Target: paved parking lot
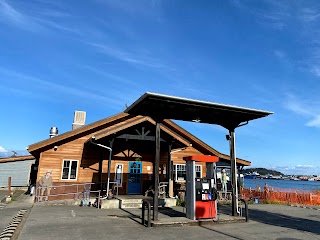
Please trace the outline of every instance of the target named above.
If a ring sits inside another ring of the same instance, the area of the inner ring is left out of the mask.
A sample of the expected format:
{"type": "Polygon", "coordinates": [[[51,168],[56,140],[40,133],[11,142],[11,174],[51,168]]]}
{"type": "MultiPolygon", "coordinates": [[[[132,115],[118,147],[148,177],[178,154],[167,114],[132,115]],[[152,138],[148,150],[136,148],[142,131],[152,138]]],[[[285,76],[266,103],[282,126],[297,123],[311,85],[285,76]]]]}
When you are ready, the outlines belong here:
{"type": "Polygon", "coordinates": [[[201,239],[205,238],[236,239],[275,239],[279,240],[290,239],[320,239],[320,211],[316,210],[299,208],[281,205],[250,205],[250,219],[249,223],[220,224],[201,226],[167,227],[157,228],[146,228],[139,223],[140,219],[133,216],[122,210],[116,210],[98,209],[90,207],[68,206],[34,206],[31,211],[25,224],[20,234],[19,239],[23,240],[32,239],[36,240],[55,239],[145,239],[201,239]]]}

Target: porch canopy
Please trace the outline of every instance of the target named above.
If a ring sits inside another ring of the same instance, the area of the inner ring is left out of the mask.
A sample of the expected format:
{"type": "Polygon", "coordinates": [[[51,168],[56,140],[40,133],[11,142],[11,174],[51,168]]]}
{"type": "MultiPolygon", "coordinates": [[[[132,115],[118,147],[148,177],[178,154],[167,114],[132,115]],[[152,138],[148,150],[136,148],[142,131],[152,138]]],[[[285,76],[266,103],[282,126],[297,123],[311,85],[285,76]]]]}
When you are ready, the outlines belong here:
{"type": "MultiPolygon", "coordinates": [[[[160,124],[163,119],[170,119],[205,123],[210,124],[217,124],[229,130],[230,144],[231,174],[232,186],[236,186],[236,167],[235,144],[234,130],[238,127],[247,124],[249,121],[270,115],[272,112],[265,111],[235,106],[203,101],[154,93],[147,92],[125,110],[126,113],[137,115],[149,116],[157,121],[156,128],[156,146],[155,169],[159,168],[160,154],[160,124]]],[[[232,213],[234,216],[237,210],[236,207],[237,191],[236,187],[233,187],[232,208],[232,213]]],[[[158,201],[157,197],[154,197],[154,220],[158,220],[158,201]]],[[[159,176],[158,171],[155,171],[155,190],[158,190],[158,182],[159,176]]],[[[156,192],[153,196],[159,196],[156,192]]]]}

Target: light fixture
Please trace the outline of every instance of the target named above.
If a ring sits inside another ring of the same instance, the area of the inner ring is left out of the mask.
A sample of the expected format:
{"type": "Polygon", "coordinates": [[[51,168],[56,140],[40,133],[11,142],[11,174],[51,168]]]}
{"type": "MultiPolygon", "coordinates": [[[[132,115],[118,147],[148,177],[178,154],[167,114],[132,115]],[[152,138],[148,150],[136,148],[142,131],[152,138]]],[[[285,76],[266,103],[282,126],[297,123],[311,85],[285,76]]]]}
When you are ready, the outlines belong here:
{"type": "Polygon", "coordinates": [[[226,140],[230,141],[228,140],[230,140],[230,135],[228,133],[226,136],[226,140]]]}
{"type": "Polygon", "coordinates": [[[198,117],[192,120],[192,121],[197,123],[201,122],[200,118],[198,117]]]}

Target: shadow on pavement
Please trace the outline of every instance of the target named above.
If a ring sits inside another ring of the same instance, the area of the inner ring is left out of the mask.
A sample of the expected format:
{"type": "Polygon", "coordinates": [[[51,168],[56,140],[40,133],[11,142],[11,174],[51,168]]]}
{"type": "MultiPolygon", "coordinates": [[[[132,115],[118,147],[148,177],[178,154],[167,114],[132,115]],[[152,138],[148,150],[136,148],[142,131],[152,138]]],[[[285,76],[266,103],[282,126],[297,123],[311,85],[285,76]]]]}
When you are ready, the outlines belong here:
{"type": "Polygon", "coordinates": [[[241,238],[240,238],[236,236],[231,235],[221,231],[215,230],[217,229],[212,229],[204,226],[200,226],[203,228],[207,230],[208,230],[218,233],[227,237],[229,237],[240,240],[246,240],[241,238]]]}
{"type": "Polygon", "coordinates": [[[181,212],[176,210],[172,208],[160,208],[158,209],[159,213],[166,215],[170,217],[186,217],[186,213],[181,212]]]}
{"type": "Polygon", "coordinates": [[[251,219],[255,221],[267,224],[277,226],[306,231],[313,233],[320,234],[319,221],[316,221],[298,217],[293,217],[286,215],[278,213],[273,213],[261,210],[250,210],[249,208],[249,213],[250,219],[251,219]]]}
{"type": "MultiPolygon", "coordinates": [[[[251,220],[270,225],[288,228],[304,231],[311,232],[311,233],[320,234],[319,221],[316,221],[299,217],[294,217],[279,213],[274,213],[262,210],[252,209],[251,210],[249,205],[249,221],[251,220]]],[[[231,206],[220,205],[218,209],[220,210],[217,210],[221,213],[227,214],[231,214],[231,206]]]]}

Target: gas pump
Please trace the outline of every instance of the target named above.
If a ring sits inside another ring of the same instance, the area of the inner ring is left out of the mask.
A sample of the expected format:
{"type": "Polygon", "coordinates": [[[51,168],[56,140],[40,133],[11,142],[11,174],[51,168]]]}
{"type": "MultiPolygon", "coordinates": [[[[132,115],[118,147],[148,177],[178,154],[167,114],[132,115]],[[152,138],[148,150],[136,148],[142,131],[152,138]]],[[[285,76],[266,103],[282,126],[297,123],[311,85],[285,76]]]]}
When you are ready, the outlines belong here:
{"type": "Polygon", "coordinates": [[[217,191],[215,187],[215,181],[211,181],[215,179],[212,179],[196,178],[195,181],[196,200],[195,207],[195,218],[198,219],[208,219],[212,218],[212,219],[216,218],[216,207],[217,191]]]}
{"type": "Polygon", "coordinates": [[[198,155],[200,156],[195,156],[183,157],[186,162],[186,217],[193,220],[200,219],[210,219],[217,220],[217,207],[216,172],[216,166],[215,162],[218,162],[218,157],[212,156],[198,155]],[[206,178],[196,178],[195,171],[195,161],[200,162],[206,162],[206,178]]]}

